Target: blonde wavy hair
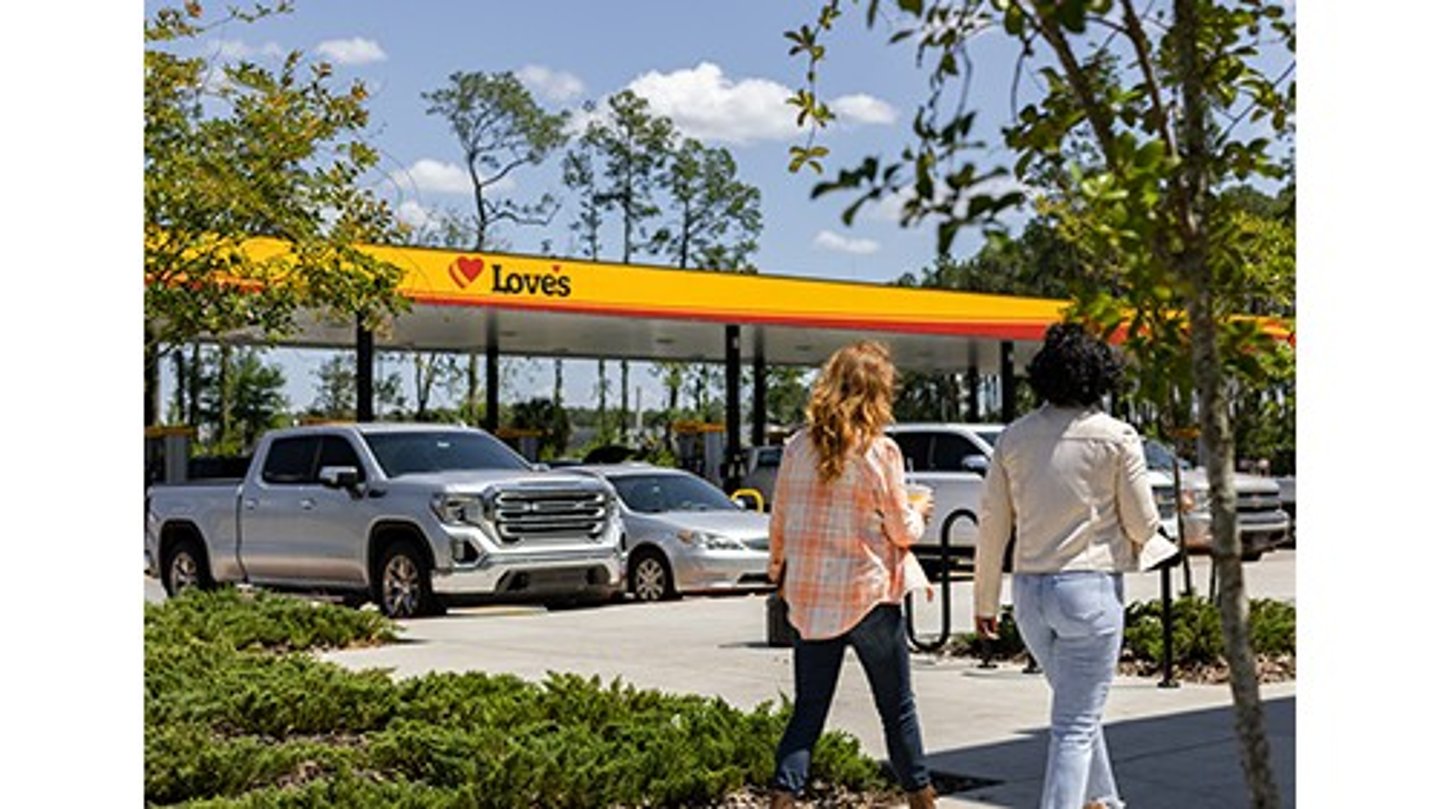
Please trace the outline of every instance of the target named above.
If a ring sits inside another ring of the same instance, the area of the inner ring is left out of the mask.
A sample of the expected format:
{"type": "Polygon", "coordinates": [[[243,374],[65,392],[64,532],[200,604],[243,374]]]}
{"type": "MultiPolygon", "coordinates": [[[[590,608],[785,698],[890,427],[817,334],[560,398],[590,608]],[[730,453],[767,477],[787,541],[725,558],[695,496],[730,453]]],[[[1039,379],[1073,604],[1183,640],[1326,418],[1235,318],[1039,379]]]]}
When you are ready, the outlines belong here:
{"type": "Polygon", "coordinates": [[[874,341],[860,341],[836,351],[827,361],[812,391],[806,410],[808,437],[819,458],[819,471],[822,482],[831,483],[841,476],[847,456],[869,445],[891,421],[895,374],[888,347],[874,341]]]}

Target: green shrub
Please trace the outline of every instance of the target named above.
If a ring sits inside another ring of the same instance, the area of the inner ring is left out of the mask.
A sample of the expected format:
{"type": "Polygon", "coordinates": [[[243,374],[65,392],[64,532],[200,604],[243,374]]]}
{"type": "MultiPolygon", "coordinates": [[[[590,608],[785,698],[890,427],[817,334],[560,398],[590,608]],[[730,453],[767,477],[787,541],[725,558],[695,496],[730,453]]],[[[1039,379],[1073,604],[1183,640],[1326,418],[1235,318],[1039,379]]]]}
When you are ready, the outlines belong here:
{"type": "MultiPolygon", "coordinates": [[[[1181,667],[1214,665],[1224,661],[1224,637],[1218,608],[1206,599],[1195,597],[1181,597],[1172,602],[1172,648],[1174,664],[1181,667]]],[[[1250,624],[1252,647],[1257,654],[1266,655],[1294,654],[1295,648],[1295,609],[1293,605],[1275,600],[1261,599],[1250,602],[1250,624]]],[[[1126,610],[1125,649],[1132,659],[1145,663],[1159,664],[1163,658],[1162,601],[1154,600],[1130,605],[1126,610]]]]}
{"type": "Polygon", "coordinates": [[[210,592],[191,589],[161,604],[146,604],[145,639],[147,645],[191,642],[204,644],[217,643],[235,649],[265,649],[273,651],[296,651],[326,648],[340,648],[395,640],[395,625],[378,613],[343,608],[260,591],[245,594],[229,587],[210,592]]]}
{"type": "MultiPolygon", "coordinates": [[[[427,807],[556,807],[712,805],[738,789],[767,783],[790,706],[766,704],[746,713],[714,698],[667,694],[570,674],[552,673],[539,684],[508,675],[434,673],[396,683],[382,671],[353,672],[295,651],[379,642],[393,637],[393,626],[376,615],[269,594],[193,593],[147,608],[145,661],[146,801],[153,804],[241,807],[378,806],[427,807]]],[[[822,735],[811,764],[815,781],[854,791],[879,791],[887,785],[877,764],[863,754],[855,738],[834,732],[822,735]]]]}

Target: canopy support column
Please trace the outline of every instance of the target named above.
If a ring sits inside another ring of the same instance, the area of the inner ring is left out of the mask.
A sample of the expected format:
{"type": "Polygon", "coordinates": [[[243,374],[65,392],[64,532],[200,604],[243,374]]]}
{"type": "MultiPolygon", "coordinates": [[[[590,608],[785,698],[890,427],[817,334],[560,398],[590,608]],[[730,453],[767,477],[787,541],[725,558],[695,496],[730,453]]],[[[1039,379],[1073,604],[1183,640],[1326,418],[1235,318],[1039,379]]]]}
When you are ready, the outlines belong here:
{"type": "Polygon", "coordinates": [[[740,424],[740,327],[736,325],[725,325],[725,408],[726,456],[722,474],[725,490],[732,491],[739,486],[738,463],[741,457],[740,424]]]}
{"type": "Polygon", "coordinates": [[[752,380],[752,399],[751,444],[753,448],[765,445],[767,426],[766,402],[767,398],[767,370],[764,352],[764,336],[761,328],[755,327],[753,335],[752,380]]]}
{"type": "Polygon", "coordinates": [[[1016,418],[1016,381],[1014,371],[1014,342],[1007,340],[1001,342],[1001,359],[1000,376],[1002,421],[1008,424],[1016,418]]]}
{"type": "Polygon", "coordinates": [[[357,314],[356,331],[356,420],[360,422],[374,422],[374,336],[372,331],[365,326],[363,316],[357,314]]]}
{"type": "Polygon", "coordinates": [[[499,424],[499,361],[498,328],[495,313],[492,311],[487,313],[486,324],[486,372],[485,411],[483,423],[484,428],[492,434],[497,431],[499,424]]]}
{"type": "Polygon", "coordinates": [[[979,389],[980,379],[978,369],[973,363],[966,370],[964,380],[966,391],[965,420],[974,424],[980,420],[979,412],[980,408],[980,394],[979,389]]]}

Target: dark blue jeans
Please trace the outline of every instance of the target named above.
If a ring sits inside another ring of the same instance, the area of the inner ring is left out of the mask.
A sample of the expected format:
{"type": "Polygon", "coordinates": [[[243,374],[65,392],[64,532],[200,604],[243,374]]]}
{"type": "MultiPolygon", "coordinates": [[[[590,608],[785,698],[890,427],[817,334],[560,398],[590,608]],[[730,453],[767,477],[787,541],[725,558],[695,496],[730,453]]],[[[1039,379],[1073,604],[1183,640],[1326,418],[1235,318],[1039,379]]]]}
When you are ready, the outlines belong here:
{"type": "Polygon", "coordinates": [[[777,749],[774,787],[799,795],[807,781],[812,750],[822,731],[835,690],[847,644],[854,648],[862,665],[882,722],[890,764],[905,791],[921,790],[931,781],[924,760],[918,717],[911,687],[909,654],[899,605],[883,604],[876,607],[851,630],[833,639],[810,641],[797,638],[793,652],[795,684],[794,710],[777,749]]]}

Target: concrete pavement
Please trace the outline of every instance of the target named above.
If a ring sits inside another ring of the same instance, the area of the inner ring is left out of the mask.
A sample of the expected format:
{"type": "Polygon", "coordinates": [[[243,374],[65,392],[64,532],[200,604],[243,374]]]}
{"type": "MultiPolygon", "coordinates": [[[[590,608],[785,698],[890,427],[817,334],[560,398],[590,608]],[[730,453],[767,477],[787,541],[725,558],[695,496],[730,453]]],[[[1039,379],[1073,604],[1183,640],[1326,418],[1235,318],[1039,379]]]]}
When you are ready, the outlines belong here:
{"type": "MultiPolygon", "coordinates": [[[[487,607],[455,610],[446,618],[403,622],[405,642],[386,647],[330,653],[325,657],[352,668],[383,667],[403,678],[435,670],[505,672],[536,680],[553,670],[620,678],[641,687],[718,696],[744,709],[792,693],[789,651],[764,646],[764,598],[757,596],[689,598],[664,604],[630,604],[553,612],[527,607],[487,607]]],[[[1041,677],[1007,665],[987,670],[970,660],[914,655],[913,678],[929,760],[934,771],[989,784],[943,797],[942,805],[952,807],[1029,807],[1037,804],[1047,743],[1048,690],[1041,677]]],[[[1234,735],[1228,686],[1185,684],[1177,689],[1158,689],[1155,679],[1121,678],[1114,685],[1107,707],[1107,736],[1122,794],[1131,807],[1236,807],[1248,803],[1234,735]]],[[[848,657],[827,726],[855,734],[869,754],[884,758],[883,736],[862,672],[852,653],[848,657]]],[[[1287,806],[1295,805],[1295,683],[1264,686],[1272,760],[1287,806]]],[[[1294,599],[1294,551],[1283,551],[1246,566],[1250,596],[1294,599]]],[[[1127,576],[1127,602],[1155,597],[1157,574],[1127,576]]],[[[970,583],[953,585],[955,630],[970,625],[970,583]]],[[[916,614],[922,634],[939,623],[933,604],[916,614]]],[[[1196,588],[1203,592],[1209,578],[1206,560],[1194,558],[1196,588]]]]}

